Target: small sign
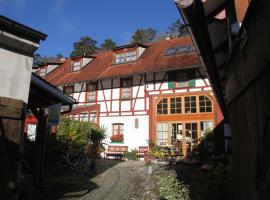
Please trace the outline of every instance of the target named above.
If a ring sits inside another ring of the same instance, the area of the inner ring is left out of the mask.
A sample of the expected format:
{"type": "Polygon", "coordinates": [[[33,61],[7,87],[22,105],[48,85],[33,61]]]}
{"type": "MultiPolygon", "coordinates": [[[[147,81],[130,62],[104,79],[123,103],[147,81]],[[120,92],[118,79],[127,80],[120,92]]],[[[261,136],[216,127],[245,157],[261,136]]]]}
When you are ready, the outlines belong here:
{"type": "Polygon", "coordinates": [[[58,104],[56,104],[49,106],[48,115],[48,125],[51,126],[56,126],[58,125],[60,120],[61,108],[62,104],[60,103],[58,104]]]}

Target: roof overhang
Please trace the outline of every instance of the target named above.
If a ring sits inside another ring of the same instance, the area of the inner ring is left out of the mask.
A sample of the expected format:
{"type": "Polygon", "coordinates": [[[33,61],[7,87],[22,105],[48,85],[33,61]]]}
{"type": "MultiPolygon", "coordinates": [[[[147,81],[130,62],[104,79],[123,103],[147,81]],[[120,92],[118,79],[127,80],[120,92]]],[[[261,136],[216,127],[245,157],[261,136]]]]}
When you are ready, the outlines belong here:
{"type": "Polygon", "coordinates": [[[33,29],[1,15],[0,16],[0,47],[17,53],[32,57],[34,53],[39,46],[40,39],[41,40],[45,40],[47,36],[47,35],[33,29]]]}
{"type": "Polygon", "coordinates": [[[28,106],[31,107],[38,108],[43,107],[47,107],[54,104],[61,103],[63,104],[61,105],[66,105],[71,106],[76,103],[76,100],[69,96],[63,94],[63,92],[56,87],[52,85],[45,80],[38,76],[33,73],[32,72],[31,80],[29,96],[28,106]]]}
{"type": "Polygon", "coordinates": [[[230,40],[230,36],[228,28],[228,20],[225,15],[224,18],[215,17],[224,10],[231,15],[230,22],[235,20],[235,16],[232,1],[228,0],[212,0],[204,1],[204,3],[200,0],[176,0],[176,4],[184,21],[188,28],[201,60],[204,67],[210,80],[211,85],[218,100],[219,104],[224,116],[226,116],[226,109],[224,89],[224,76],[223,71],[226,64],[226,60],[230,50],[229,42],[230,40]]]}

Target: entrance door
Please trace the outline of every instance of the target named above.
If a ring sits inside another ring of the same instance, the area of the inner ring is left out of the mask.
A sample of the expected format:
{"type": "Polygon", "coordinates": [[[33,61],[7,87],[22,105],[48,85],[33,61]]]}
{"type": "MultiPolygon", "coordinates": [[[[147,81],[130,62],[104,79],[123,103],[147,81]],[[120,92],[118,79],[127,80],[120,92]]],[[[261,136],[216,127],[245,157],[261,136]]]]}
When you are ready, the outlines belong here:
{"type": "Polygon", "coordinates": [[[183,153],[183,127],[182,123],[172,123],[171,126],[171,144],[175,146],[176,148],[180,150],[181,153],[183,153]]]}

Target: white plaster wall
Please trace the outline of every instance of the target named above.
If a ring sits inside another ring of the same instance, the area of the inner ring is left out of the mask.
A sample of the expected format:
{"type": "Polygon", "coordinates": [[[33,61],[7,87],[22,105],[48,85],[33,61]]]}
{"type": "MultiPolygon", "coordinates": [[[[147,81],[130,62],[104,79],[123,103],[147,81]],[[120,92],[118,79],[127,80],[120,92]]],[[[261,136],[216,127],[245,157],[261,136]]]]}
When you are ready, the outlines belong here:
{"type": "Polygon", "coordinates": [[[86,100],[86,92],[82,92],[79,99],[79,102],[85,102],[86,100]]]}
{"type": "Polygon", "coordinates": [[[139,146],[148,146],[149,132],[149,118],[146,114],[145,116],[134,116],[104,117],[100,117],[100,124],[105,125],[106,128],[107,126],[108,132],[107,130],[108,137],[105,141],[108,145],[127,146],[129,147],[129,150],[136,148],[138,149],[139,146]],[[124,125],[124,144],[112,143],[111,142],[109,137],[112,135],[112,124],[115,123],[123,123],[124,125]],[[136,117],[139,121],[139,126],[137,130],[135,127],[135,121],[136,117]]]}
{"type": "Polygon", "coordinates": [[[104,89],[105,98],[106,100],[110,100],[111,98],[111,89],[106,89],[105,91],[104,89]]]}
{"type": "Polygon", "coordinates": [[[112,101],[112,111],[119,111],[119,100],[115,100],[117,101],[112,101]]]}
{"type": "Polygon", "coordinates": [[[115,88],[114,87],[113,92],[112,98],[115,99],[119,99],[120,95],[120,89],[119,88],[115,88]]]}
{"type": "Polygon", "coordinates": [[[141,47],[139,47],[139,52],[137,53],[139,53],[138,57],[140,57],[143,53],[145,50],[145,48],[141,47]]]}
{"type": "Polygon", "coordinates": [[[99,103],[100,105],[100,111],[103,112],[107,112],[106,106],[105,102],[101,102],[99,103]]]}
{"type": "Polygon", "coordinates": [[[104,101],[104,96],[102,90],[98,90],[97,95],[98,102],[99,101],[104,101]]]}
{"type": "Polygon", "coordinates": [[[137,99],[135,103],[134,111],[135,110],[144,110],[145,105],[144,100],[145,99],[137,99]]]}
{"type": "Polygon", "coordinates": [[[0,96],[5,97],[21,100],[23,100],[26,104],[28,101],[30,84],[32,67],[33,59],[30,57],[15,53],[8,51],[4,49],[0,49],[0,62],[1,60],[0,69],[0,85],[2,86],[0,92],[0,96]]]}
{"type": "Polygon", "coordinates": [[[131,107],[131,101],[122,101],[121,104],[121,111],[130,111],[131,107]]]}
{"type": "Polygon", "coordinates": [[[58,67],[58,65],[48,65],[47,70],[47,74],[54,70],[54,69],[58,67]]]}
{"type": "Polygon", "coordinates": [[[82,63],[82,67],[83,67],[91,61],[94,59],[91,58],[83,58],[82,63]]]}
{"type": "Polygon", "coordinates": [[[196,87],[206,86],[203,80],[201,79],[197,79],[195,83],[196,87]]]}

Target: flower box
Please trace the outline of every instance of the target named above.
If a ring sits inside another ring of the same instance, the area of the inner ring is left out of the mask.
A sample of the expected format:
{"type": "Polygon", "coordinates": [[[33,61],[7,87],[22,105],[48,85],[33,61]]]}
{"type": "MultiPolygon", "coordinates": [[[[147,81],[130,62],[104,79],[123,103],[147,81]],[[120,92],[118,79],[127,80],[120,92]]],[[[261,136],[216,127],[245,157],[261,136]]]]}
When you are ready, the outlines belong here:
{"type": "Polygon", "coordinates": [[[114,135],[110,137],[111,141],[116,143],[120,143],[123,142],[124,136],[123,138],[123,134],[116,134],[118,135],[114,135]]]}

